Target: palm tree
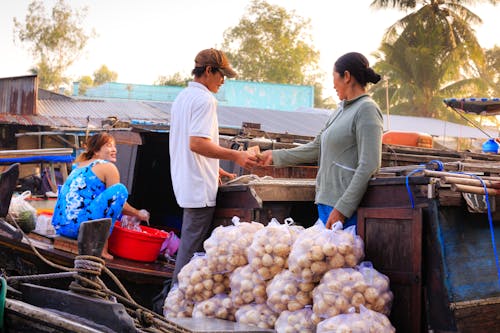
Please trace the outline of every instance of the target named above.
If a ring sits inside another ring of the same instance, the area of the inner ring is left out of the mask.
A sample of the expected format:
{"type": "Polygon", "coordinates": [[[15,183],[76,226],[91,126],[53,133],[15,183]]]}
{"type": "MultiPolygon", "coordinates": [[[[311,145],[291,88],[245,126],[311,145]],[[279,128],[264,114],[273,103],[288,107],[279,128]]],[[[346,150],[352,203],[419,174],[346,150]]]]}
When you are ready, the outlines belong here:
{"type": "MultiPolygon", "coordinates": [[[[374,67],[389,78],[391,83],[390,95],[391,109],[394,113],[431,117],[449,118],[441,99],[452,96],[468,96],[478,94],[487,90],[487,81],[480,76],[485,63],[485,56],[469,23],[480,23],[481,19],[461,4],[468,2],[473,3],[478,1],[444,0],[423,0],[417,1],[375,0],[371,6],[378,7],[396,6],[403,9],[415,9],[418,2],[421,6],[388,28],[378,52],[375,55],[378,60],[374,67]]],[[[374,92],[374,97],[379,101],[385,101],[385,88],[379,86],[374,92]]],[[[493,4],[499,1],[488,0],[493,4]]]]}

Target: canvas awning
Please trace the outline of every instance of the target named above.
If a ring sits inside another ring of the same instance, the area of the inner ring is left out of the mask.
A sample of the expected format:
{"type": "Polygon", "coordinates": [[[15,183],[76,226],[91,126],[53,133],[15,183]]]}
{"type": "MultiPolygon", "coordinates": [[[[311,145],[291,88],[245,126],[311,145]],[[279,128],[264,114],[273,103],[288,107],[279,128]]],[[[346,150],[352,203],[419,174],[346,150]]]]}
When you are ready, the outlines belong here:
{"type": "Polygon", "coordinates": [[[500,114],[500,98],[464,98],[460,99],[456,98],[447,98],[449,99],[444,99],[444,103],[448,106],[454,109],[458,109],[463,111],[467,113],[474,113],[478,115],[484,115],[491,116],[500,114]]]}

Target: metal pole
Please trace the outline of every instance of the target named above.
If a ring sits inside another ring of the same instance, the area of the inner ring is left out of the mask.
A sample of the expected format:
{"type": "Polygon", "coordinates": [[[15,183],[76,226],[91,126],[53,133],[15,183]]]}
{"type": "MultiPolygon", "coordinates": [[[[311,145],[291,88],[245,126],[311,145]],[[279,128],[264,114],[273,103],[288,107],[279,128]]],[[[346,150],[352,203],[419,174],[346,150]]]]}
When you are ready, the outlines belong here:
{"type": "Polygon", "coordinates": [[[387,117],[387,130],[390,130],[390,118],[389,120],[390,112],[389,94],[389,79],[386,75],[385,79],[386,83],[386,99],[387,117]]]}

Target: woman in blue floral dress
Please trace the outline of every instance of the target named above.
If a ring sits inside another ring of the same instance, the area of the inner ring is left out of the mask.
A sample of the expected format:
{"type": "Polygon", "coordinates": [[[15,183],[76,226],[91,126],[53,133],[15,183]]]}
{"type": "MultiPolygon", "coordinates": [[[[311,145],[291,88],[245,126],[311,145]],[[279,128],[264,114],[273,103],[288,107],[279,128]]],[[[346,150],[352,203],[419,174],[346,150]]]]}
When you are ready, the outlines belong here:
{"type": "MultiPolygon", "coordinates": [[[[57,233],[63,236],[75,239],[78,237],[79,227],[82,222],[104,218],[112,218],[110,234],[116,220],[122,213],[126,215],[137,216],[140,220],[149,221],[149,213],[144,210],[138,210],[127,203],[128,193],[127,189],[120,181],[119,171],[115,165],[117,152],[114,138],[109,133],[100,133],[92,136],[87,140],[86,149],[77,159],[75,167],[59,191],[52,222],[57,233]]],[[[106,259],[113,259],[108,251],[106,242],[101,256],[106,259]]]]}

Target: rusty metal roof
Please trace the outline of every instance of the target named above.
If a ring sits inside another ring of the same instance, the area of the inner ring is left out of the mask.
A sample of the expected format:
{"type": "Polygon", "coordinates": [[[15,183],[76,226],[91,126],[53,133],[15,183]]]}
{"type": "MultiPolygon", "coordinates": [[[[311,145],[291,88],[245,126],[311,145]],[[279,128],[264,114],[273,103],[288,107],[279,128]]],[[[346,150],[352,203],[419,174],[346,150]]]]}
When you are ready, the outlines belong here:
{"type": "Polygon", "coordinates": [[[133,119],[138,119],[152,121],[160,121],[164,122],[168,120],[166,113],[143,102],[139,101],[94,100],[72,100],[68,101],[56,100],[38,100],[38,114],[51,117],[60,117],[81,118],[85,119],[88,117],[102,119],[113,116],[122,121],[129,121],[133,119]]]}
{"type": "Polygon", "coordinates": [[[101,120],[111,117],[117,117],[118,121],[129,122],[133,120],[138,120],[151,123],[168,123],[170,118],[168,113],[149,103],[137,101],[78,100],[73,99],[65,100],[44,99],[37,101],[37,115],[23,115],[4,113],[0,113],[0,123],[9,124],[49,126],[52,127],[86,127],[87,123],[91,127],[101,127],[101,120]]]}
{"type": "MultiPolygon", "coordinates": [[[[48,98],[37,100],[37,115],[14,115],[6,113],[0,115],[0,123],[9,124],[48,126],[54,128],[84,128],[88,126],[92,128],[102,128],[101,121],[109,117],[115,117],[122,122],[130,123],[135,127],[143,130],[164,131],[169,129],[171,102],[140,101],[128,100],[101,100],[48,98]]],[[[219,124],[225,127],[241,127],[243,122],[260,123],[262,131],[280,133],[287,133],[296,135],[315,136],[322,127],[329,115],[325,110],[321,112],[312,109],[304,112],[291,112],[239,107],[219,106],[218,110],[219,124]]]]}

